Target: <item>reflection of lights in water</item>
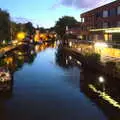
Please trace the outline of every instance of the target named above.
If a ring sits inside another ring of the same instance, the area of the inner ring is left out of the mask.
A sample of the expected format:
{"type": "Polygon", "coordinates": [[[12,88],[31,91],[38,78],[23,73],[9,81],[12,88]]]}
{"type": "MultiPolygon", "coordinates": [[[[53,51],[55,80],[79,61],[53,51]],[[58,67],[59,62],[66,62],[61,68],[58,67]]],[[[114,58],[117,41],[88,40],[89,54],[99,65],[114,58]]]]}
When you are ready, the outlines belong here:
{"type": "Polygon", "coordinates": [[[98,78],[100,83],[104,83],[105,81],[103,77],[101,76],[98,78]]]}
{"type": "Polygon", "coordinates": [[[44,50],[44,46],[39,47],[42,49],[40,50],[44,50]]]}
{"type": "Polygon", "coordinates": [[[22,52],[19,52],[16,54],[21,55],[22,55],[22,52]]]}
{"type": "Polygon", "coordinates": [[[33,49],[32,51],[31,49],[31,55],[35,54],[34,53],[33,49]]]}
{"type": "Polygon", "coordinates": [[[0,82],[3,82],[11,80],[11,77],[9,72],[5,72],[4,71],[0,72],[0,82]]]}
{"type": "Polygon", "coordinates": [[[36,45],[35,48],[35,52],[39,52],[39,45],[36,45]]]}
{"type": "Polygon", "coordinates": [[[57,44],[56,40],[54,43],[54,48],[56,48],[57,44]]]}
{"type": "Polygon", "coordinates": [[[8,65],[13,63],[13,58],[11,57],[7,57],[9,58],[5,58],[4,61],[7,65],[8,63],[8,65]]]}
{"type": "Polygon", "coordinates": [[[30,43],[33,43],[33,40],[31,38],[30,43]]]}
{"type": "Polygon", "coordinates": [[[113,99],[112,98],[111,96],[110,96],[106,93],[96,89],[94,85],[90,84],[88,85],[91,90],[98,94],[99,94],[99,96],[103,98],[105,100],[111,104],[115,107],[119,108],[120,110],[120,104],[116,101],[113,99]]]}
{"type": "Polygon", "coordinates": [[[56,44],[59,45],[60,44],[60,40],[57,40],[56,44]]]}
{"type": "Polygon", "coordinates": [[[7,57],[7,54],[4,54],[5,57],[7,57]]]}
{"type": "Polygon", "coordinates": [[[24,58],[24,56],[18,56],[19,61],[20,60],[23,60],[24,58]]]}
{"type": "Polygon", "coordinates": [[[77,61],[77,64],[81,65],[83,64],[79,61],[77,61]]]}
{"type": "Polygon", "coordinates": [[[68,60],[66,58],[66,64],[68,64],[68,60]]]}
{"type": "Polygon", "coordinates": [[[72,60],[72,56],[69,56],[69,59],[72,60]]]}
{"type": "Polygon", "coordinates": [[[48,45],[46,42],[45,45],[48,45]]]}

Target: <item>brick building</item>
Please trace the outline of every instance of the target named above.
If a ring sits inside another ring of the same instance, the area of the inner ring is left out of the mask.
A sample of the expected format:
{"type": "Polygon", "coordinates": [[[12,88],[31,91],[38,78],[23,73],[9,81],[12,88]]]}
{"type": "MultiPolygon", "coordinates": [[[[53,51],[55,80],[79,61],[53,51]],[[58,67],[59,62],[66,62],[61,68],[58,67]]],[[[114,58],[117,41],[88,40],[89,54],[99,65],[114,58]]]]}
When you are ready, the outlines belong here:
{"type": "Polygon", "coordinates": [[[66,33],[76,36],[78,38],[82,37],[80,36],[81,28],[81,22],[79,22],[74,25],[68,27],[66,33]]]}
{"type": "Polygon", "coordinates": [[[94,9],[84,13],[80,15],[82,24],[81,25],[81,32],[80,32],[84,40],[88,40],[101,41],[101,40],[103,41],[120,42],[120,0],[117,0],[115,1],[100,7],[94,9]]]}

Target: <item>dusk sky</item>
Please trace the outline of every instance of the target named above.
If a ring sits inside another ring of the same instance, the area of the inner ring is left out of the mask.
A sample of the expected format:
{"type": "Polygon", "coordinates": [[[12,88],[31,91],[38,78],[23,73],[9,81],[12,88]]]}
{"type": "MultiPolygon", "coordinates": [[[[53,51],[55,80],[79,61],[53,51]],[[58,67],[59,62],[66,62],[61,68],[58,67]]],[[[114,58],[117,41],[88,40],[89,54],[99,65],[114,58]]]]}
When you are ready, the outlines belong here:
{"type": "Polygon", "coordinates": [[[35,25],[37,25],[48,28],[55,25],[55,22],[61,17],[65,15],[71,16],[75,17],[79,22],[80,20],[80,14],[86,11],[101,5],[114,1],[115,0],[0,0],[0,8],[1,8],[8,11],[13,19],[15,20],[22,21],[30,21],[35,25]]]}

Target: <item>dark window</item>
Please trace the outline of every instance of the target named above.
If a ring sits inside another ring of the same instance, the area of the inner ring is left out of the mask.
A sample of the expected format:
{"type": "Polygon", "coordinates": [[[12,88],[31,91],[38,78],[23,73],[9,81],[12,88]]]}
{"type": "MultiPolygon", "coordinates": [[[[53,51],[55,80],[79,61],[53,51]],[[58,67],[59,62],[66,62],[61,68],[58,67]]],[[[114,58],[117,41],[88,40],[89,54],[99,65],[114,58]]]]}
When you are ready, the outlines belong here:
{"type": "Polygon", "coordinates": [[[97,18],[102,17],[102,12],[97,12],[96,15],[97,18]]]}
{"type": "Polygon", "coordinates": [[[109,16],[116,16],[117,14],[117,9],[115,8],[111,9],[109,11],[109,16]]]}

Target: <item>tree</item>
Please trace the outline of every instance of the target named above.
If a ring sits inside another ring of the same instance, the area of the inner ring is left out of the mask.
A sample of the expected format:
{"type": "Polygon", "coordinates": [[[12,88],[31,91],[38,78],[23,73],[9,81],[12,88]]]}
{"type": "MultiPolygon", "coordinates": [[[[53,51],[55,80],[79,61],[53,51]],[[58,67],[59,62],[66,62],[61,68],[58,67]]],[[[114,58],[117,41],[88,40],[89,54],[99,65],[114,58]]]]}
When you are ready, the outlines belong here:
{"type": "Polygon", "coordinates": [[[25,25],[26,24],[18,23],[11,21],[11,32],[12,40],[16,39],[18,33],[21,32],[26,32],[26,28],[25,25]]]}
{"type": "Polygon", "coordinates": [[[4,10],[0,9],[0,40],[5,40],[3,39],[8,40],[10,40],[10,17],[8,12],[6,11],[2,11],[4,10]]]}
{"type": "Polygon", "coordinates": [[[27,22],[26,24],[25,22],[25,26],[26,32],[29,34],[27,35],[32,35],[34,32],[34,28],[31,22],[27,22]]]}
{"type": "Polygon", "coordinates": [[[69,16],[65,16],[61,18],[58,18],[60,19],[56,22],[55,29],[56,33],[62,37],[64,36],[66,28],[67,25],[69,29],[70,26],[77,24],[75,23],[78,23],[76,19],[73,17],[69,16]]]}
{"type": "Polygon", "coordinates": [[[40,32],[41,33],[45,33],[46,31],[47,30],[43,27],[41,27],[39,28],[40,32]]]}

